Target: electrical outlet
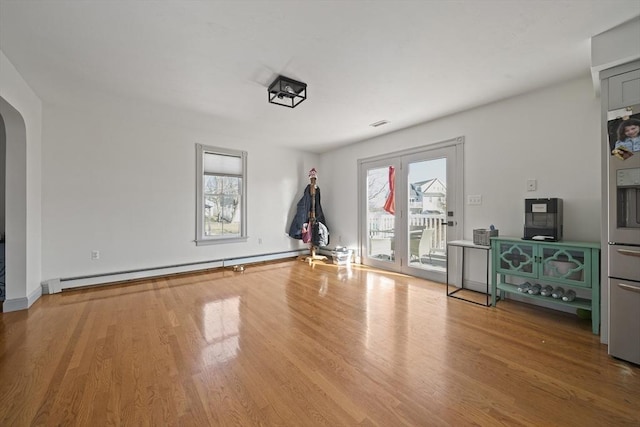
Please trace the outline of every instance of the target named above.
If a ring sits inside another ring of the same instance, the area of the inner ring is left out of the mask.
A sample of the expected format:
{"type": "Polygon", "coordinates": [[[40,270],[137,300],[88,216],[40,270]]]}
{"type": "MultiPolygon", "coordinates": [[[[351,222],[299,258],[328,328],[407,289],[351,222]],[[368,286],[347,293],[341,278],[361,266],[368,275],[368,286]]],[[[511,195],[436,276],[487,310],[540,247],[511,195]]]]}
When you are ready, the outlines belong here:
{"type": "Polygon", "coordinates": [[[100,257],[100,251],[96,250],[92,250],[94,251],[91,251],[91,259],[94,260],[98,260],[100,257]]]}
{"type": "Polygon", "coordinates": [[[467,198],[467,204],[470,205],[481,205],[482,203],[482,196],[480,195],[468,195],[467,198]]]}
{"type": "Polygon", "coordinates": [[[537,187],[537,181],[534,179],[530,179],[528,180],[527,181],[527,191],[536,191],[537,187]]]}
{"type": "Polygon", "coordinates": [[[260,244],[260,246],[263,242],[262,238],[258,238],[258,244],[260,244]]]}

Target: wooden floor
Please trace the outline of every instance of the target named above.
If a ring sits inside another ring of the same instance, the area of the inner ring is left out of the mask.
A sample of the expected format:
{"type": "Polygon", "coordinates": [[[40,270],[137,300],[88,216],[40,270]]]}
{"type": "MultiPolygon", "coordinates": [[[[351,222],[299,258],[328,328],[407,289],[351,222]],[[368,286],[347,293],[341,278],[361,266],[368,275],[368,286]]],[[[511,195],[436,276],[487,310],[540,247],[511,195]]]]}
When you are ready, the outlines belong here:
{"type": "Polygon", "coordinates": [[[221,270],[42,296],[29,311],[0,314],[0,426],[58,425],[211,426],[466,426],[608,426],[640,426],[640,367],[608,357],[606,348],[591,332],[591,322],[572,315],[505,300],[493,309],[446,297],[444,285],[358,266],[345,267],[294,260],[246,267],[245,273],[221,270]]]}

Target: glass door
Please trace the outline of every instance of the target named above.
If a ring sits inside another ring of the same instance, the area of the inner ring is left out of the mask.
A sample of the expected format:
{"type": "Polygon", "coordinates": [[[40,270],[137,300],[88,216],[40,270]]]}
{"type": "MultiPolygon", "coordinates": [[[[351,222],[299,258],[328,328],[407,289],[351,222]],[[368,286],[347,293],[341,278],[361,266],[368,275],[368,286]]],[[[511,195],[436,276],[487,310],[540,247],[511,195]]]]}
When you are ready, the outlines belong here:
{"type": "Polygon", "coordinates": [[[397,194],[395,186],[397,173],[401,166],[398,159],[391,158],[380,161],[367,163],[363,171],[365,184],[364,189],[366,201],[365,218],[364,246],[362,252],[367,260],[367,264],[378,268],[398,270],[400,265],[396,256],[396,231],[400,224],[396,215],[396,202],[397,194]]]}
{"type": "Polygon", "coordinates": [[[446,278],[447,253],[446,249],[447,241],[461,238],[462,234],[462,204],[458,197],[462,193],[457,187],[462,180],[458,179],[457,154],[456,145],[404,155],[402,159],[406,190],[406,198],[403,202],[406,215],[401,227],[406,238],[405,262],[401,263],[401,272],[439,282],[445,282],[446,278]]]}
{"type": "Polygon", "coordinates": [[[441,157],[428,160],[419,160],[408,163],[408,190],[409,194],[407,210],[408,216],[407,231],[409,238],[408,266],[419,269],[444,271],[446,263],[447,219],[447,157],[441,157]]]}
{"type": "Polygon", "coordinates": [[[433,148],[424,148],[408,152],[398,153],[375,159],[361,161],[359,166],[361,197],[360,204],[362,213],[360,226],[362,259],[364,264],[425,278],[444,283],[446,274],[446,241],[460,239],[462,235],[462,212],[461,169],[457,166],[462,153],[462,141],[456,140],[457,143],[433,148]]]}

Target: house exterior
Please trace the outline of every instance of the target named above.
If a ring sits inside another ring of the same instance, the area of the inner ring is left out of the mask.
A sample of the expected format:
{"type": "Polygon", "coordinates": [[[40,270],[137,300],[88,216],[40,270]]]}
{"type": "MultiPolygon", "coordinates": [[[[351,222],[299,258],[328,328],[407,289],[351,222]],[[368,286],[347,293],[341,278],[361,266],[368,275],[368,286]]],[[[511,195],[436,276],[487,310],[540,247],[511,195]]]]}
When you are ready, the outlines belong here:
{"type": "Polygon", "coordinates": [[[446,209],[446,187],[437,177],[432,179],[411,184],[412,192],[419,196],[416,197],[416,202],[421,204],[419,213],[426,214],[443,214],[446,209]]]}

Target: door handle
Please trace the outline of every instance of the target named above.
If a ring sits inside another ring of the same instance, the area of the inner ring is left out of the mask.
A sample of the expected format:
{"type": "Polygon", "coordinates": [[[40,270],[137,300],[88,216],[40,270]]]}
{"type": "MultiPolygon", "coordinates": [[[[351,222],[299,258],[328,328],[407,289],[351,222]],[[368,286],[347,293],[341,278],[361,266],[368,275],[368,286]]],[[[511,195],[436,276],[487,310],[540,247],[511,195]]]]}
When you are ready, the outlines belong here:
{"type": "Polygon", "coordinates": [[[629,250],[625,249],[617,249],[618,253],[625,255],[631,256],[640,257],[640,251],[629,250]]]}
{"type": "Polygon", "coordinates": [[[640,288],[638,287],[633,286],[620,283],[617,285],[622,289],[634,292],[640,293],[640,288]]]}

